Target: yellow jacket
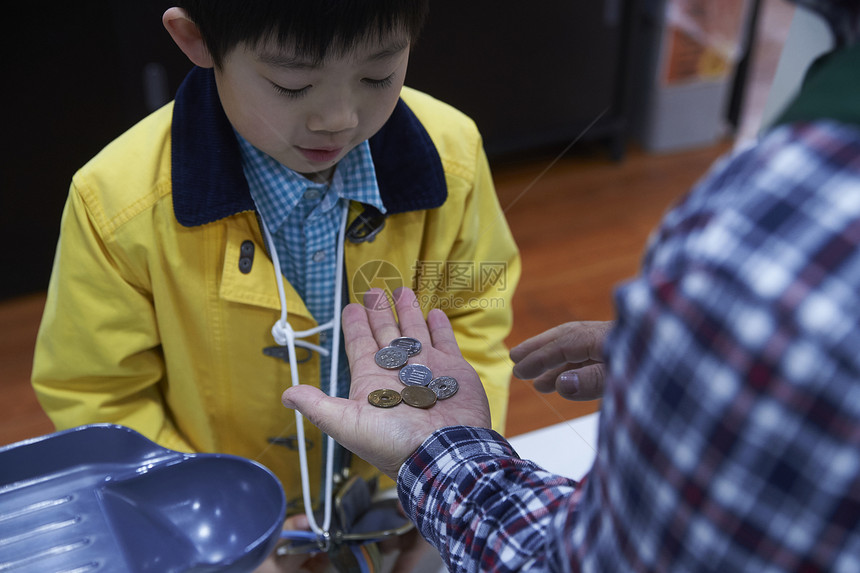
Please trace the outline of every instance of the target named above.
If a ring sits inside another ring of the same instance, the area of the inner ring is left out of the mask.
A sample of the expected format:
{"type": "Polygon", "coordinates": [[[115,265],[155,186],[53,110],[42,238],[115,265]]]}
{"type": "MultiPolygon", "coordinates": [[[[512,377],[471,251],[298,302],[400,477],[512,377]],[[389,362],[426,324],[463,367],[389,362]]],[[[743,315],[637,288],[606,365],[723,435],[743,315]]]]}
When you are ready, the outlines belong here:
{"type": "MultiPolygon", "coordinates": [[[[74,175],[64,215],[46,307],[37,342],[32,381],[39,400],[58,429],[99,422],[125,424],[168,448],[186,451],[223,452],[254,459],[269,467],[281,480],[291,504],[300,497],[294,414],[280,404],[280,394],[290,382],[289,365],[261,352],[274,344],[270,329],[280,314],[277,286],[241,166],[237,144],[218,101],[210,72],[194,69],[172,102],[123,134],[74,175]],[[250,265],[241,247],[255,246],[250,265]]],[[[425,312],[436,305],[448,313],[466,358],[474,365],[486,387],[496,430],[504,429],[510,372],[503,341],[512,326],[511,297],[520,273],[518,253],[497,200],[478,130],[467,117],[431,97],[407,88],[391,119],[370,142],[383,200],[389,212],[385,226],[373,242],[345,244],[345,280],[351,301],[359,300],[367,286],[416,286],[425,312]]],[[[292,327],[302,331],[317,325],[296,293],[284,280],[292,327]]],[[[313,426],[305,422],[312,487],[320,484],[321,436],[313,426]]],[[[299,366],[301,382],[319,385],[319,362],[316,355],[299,366]]],[[[372,470],[363,461],[354,460],[352,466],[367,476],[372,470]]],[[[360,205],[352,204],[350,221],[361,211],[360,205]]]]}

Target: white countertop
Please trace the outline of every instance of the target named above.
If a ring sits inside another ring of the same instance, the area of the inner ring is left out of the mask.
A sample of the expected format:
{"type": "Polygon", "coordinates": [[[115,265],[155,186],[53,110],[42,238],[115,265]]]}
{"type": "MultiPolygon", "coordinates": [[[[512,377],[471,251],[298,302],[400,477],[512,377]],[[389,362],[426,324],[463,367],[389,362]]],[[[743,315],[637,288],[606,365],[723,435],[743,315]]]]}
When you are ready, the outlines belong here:
{"type": "Polygon", "coordinates": [[[590,468],[595,458],[597,445],[597,425],[600,413],[594,413],[582,417],[509,438],[509,440],[521,458],[531,460],[551,472],[575,479],[580,479],[590,468]]]}

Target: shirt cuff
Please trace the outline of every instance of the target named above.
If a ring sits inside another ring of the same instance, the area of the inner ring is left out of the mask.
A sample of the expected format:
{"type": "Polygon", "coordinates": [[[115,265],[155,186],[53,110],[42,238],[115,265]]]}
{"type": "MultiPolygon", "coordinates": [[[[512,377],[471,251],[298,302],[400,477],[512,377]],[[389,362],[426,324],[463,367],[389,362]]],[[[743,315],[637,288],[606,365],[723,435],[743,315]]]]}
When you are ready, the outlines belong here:
{"type": "Polygon", "coordinates": [[[442,483],[451,480],[448,475],[463,469],[464,461],[476,462],[504,457],[519,457],[511,445],[498,433],[489,429],[464,426],[451,426],[435,431],[401,467],[398,476],[398,495],[407,515],[414,516],[416,507],[422,505],[428,493],[439,487],[443,487],[442,483]]]}

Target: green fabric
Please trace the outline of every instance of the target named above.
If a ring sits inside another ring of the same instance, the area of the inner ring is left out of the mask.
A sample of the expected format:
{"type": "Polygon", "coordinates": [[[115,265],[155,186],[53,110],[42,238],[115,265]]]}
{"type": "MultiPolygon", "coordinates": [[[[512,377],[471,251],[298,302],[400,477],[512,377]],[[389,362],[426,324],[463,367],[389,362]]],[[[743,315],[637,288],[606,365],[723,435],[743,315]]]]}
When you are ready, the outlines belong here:
{"type": "Polygon", "coordinates": [[[794,122],[830,119],[845,123],[860,125],[860,43],[848,48],[826,54],[815,61],[808,71],[798,95],[774,123],[774,127],[794,122]]]}

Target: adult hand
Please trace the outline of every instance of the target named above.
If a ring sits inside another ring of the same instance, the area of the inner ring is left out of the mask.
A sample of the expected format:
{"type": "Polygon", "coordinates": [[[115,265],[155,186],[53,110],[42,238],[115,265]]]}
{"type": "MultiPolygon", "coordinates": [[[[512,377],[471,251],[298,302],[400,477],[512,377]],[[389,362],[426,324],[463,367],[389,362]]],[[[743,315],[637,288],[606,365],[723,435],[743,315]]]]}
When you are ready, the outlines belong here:
{"type": "Polygon", "coordinates": [[[426,322],[413,292],[404,288],[393,292],[399,325],[389,308],[372,310],[384,305],[374,304],[385,296],[381,290],[371,290],[365,297],[365,305],[352,303],[343,310],[343,331],[352,377],[349,399],[329,397],[317,388],[307,385],[291,386],[283,393],[282,400],[286,407],[297,409],[310,421],[345,447],[395,479],[403,462],[437,429],[454,425],[466,425],[490,428],[491,423],[487,398],[476,372],[463,358],[446,315],[439,309],[429,311],[426,322]],[[368,395],[373,391],[384,388],[400,391],[406,387],[399,381],[397,370],[386,370],[376,364],[375,355],[378,350],[389,345],[392,340],[402,336],[417,338],[422,344],[421,353],[409,359],[409,363],[420,363],[430,368],[434,376],[452,376],[459,382],[459,391],[450,398],[438,401],[433,407],[426,409],[414,408],[403,403],[392,408],[380,408],[369,404],[368,395]]]}
{"type": "Polygon", "coordinates": [[[605,371],[602,356],[603,342],[613,322],[586,322],[571,322],[557,326],[525,341],[511,350],[510,355],[515,364],[513,372],[516,377],[527,380],[533,379],[536,390],[546,393],[557,391],[561,396],[570,400],[594,400],[603,395],[605,371]]]}

